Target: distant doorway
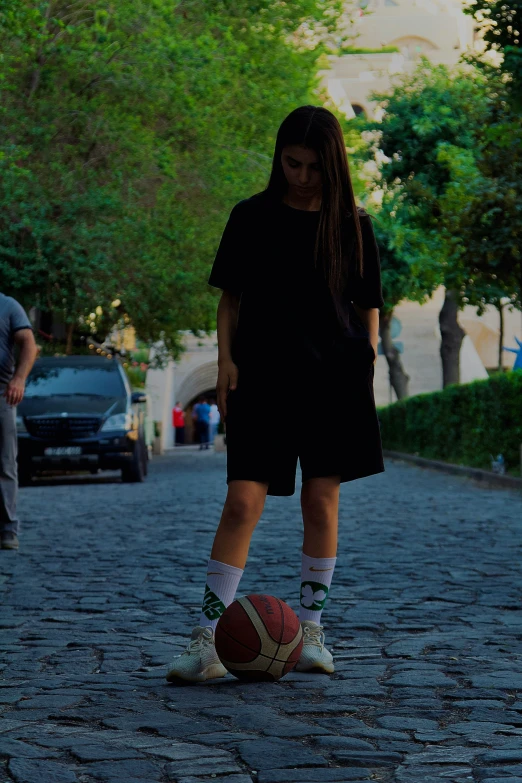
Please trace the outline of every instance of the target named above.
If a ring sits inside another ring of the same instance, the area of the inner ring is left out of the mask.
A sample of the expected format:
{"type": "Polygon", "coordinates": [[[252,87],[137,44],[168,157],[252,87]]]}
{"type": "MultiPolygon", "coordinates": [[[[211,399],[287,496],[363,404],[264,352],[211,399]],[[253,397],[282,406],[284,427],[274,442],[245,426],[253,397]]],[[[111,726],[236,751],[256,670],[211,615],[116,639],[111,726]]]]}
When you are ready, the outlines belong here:
{"type": "Polygon", "coordinates": [[[208,403],[211,404],[217,400],[217,393],[215,388],[211,388],[199,394],[192,399],[185,408],[185,444],[194,444],[199,443],[199,437],[193,416],[194,410],[194,406],[199,402],[201,398],[205,398],[208,403]]]}

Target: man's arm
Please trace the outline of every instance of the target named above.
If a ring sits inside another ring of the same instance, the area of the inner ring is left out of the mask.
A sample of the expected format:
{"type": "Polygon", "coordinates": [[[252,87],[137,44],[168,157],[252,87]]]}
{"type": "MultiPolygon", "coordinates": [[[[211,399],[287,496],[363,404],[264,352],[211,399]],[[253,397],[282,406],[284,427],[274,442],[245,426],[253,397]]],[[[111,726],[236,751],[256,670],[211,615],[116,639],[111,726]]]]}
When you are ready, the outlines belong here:
{"type": "Polygon", "coordinates": [[[14,335],[14,340],[19,349],[19,354],[14,375],[12,379],[8,384],[6,388],[5,395],[7,403],[14,406],[18,405],[23,399],[25,388],[25,382],[32,368],[38,352],[32,330],[28,328],[24,328],[16,331],[14,335]]]}
{"type": "Polygon", "coordinates": [[[354,303],[354,307],[359,317],[369,333],[370,337],[370,341],[374,350],[376,362],[379,337],[379,309],[375,308],[369,309],[363,309],[354,303]]]}

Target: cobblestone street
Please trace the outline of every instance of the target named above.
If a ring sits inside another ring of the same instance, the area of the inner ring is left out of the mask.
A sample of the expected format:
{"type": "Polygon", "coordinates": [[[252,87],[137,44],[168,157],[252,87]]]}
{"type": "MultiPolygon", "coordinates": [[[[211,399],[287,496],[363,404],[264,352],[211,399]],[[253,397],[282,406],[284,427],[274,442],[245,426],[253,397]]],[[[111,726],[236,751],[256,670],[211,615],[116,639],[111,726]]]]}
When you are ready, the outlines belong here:
{"type": "MultiPolygon", "coordinates": [[[[208,552],[226,492],[225,455],[189,450],[153,460],[146,484],[125,485],[112,476],[41,482],[20,491],[20,508],[23,521],[20,552],[1,551],[1,674],[0,783],[153,783],[157,782],[198,783],[215,779],[235,783],[310,783],[377,780],[389,783],[521,783],[522,777],[522,497],[507,491],[480,488],[469,481],[389,462],[385,474],[342,486],[339,561],[323,620],[336,665],[334,676],[292,673],[278,684],[244,684],[232,678],[196,686],[168,685],[164,680],[166,663],[185,647],[189,631],[198,620],[208,552]]],[[[297,609],[300,565],[300,511],[298,490],[292,498],[269,498],[255,535],[240,592],[271,592],[297,609]]]]}

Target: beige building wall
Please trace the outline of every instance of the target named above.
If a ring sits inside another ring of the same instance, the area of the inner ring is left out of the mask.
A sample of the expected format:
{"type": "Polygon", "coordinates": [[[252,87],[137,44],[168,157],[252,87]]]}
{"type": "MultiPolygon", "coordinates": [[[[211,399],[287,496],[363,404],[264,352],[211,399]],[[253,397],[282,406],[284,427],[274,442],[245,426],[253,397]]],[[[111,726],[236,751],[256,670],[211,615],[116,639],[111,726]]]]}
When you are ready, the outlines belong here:
{"type": "Polygon", "coordinates": [[[462,53],[474,45],[474,27],[472,18],[462,12],[462,3],[457,0],[369,0],[365,13],[354,21],[355,40],[352,46],[375,49],[385,46],[396,46],[399,51],[395,53],[351,54],[330,58],[331,70],[322,72],[323,81],[333,101],[347,117],[353,117],[362,110],[370,117],[375,117],[376,105],[370,99],[370,93],[386,91],[394,74],[410,72],[421,55],[425,55],[434,63],[453,65],[457,63],[462,53]]]}
{"type": "MultiPolygon", "coordinates": [[[[160,441],[161,451],[171,446],[172,442],[172,406],[171,402],[173,395],[173,387],[175,379],[174,362],[169,362],[167,366],[161,369],[149,369],[146,374],[145,390],[150,399],[150,410],[153,421],[159,423],[160,427],[160,441]]],[[[151,361],[153,361],[156,346],[152,346],[150,354],[151,361]]]]}

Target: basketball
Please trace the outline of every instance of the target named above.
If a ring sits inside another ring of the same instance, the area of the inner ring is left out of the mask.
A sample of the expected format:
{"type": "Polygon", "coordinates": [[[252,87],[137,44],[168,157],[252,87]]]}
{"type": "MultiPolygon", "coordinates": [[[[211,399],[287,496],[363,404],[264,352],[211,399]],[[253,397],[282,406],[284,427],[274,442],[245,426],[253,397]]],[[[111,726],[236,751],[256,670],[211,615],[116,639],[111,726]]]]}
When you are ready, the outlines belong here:
{"type": "Polygon", "coordinates": [[[295,613],[284,601],[270,595],[252,594],[234,601],[225,611],[218,622],[215,633],[215,640],[217,653],[223,665],[228,671],[241,680],[258,681],[277,681],[294,668],[300,656],[303,642],[301,625],[295,613]]]}

